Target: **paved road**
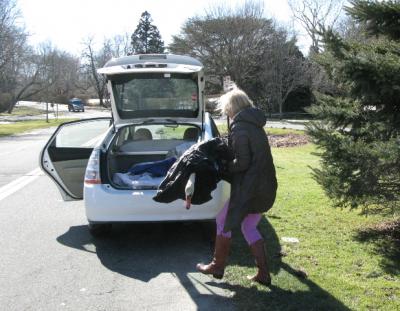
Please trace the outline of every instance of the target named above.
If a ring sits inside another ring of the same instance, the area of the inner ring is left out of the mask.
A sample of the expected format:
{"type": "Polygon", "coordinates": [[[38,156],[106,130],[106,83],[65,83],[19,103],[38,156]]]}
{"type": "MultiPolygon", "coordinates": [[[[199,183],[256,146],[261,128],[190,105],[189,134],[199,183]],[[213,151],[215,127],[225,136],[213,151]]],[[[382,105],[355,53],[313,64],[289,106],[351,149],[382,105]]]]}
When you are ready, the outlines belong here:
{"type": "Polygon", "coordinates": [[[39,130],[25,134],[0,138],[0,164],[0,187],[2,187],[10,182],[25,176],[29,176],[33,172],[38,172],[37,167],[38,169],[39,152],[47,141],[53,131],[54,132],[55,128],[49,128],[51,129],[39,130]]]}
{"type": "Polygon", "coordinates": [[[38,172],[38,153],[50,134],[51,129],[10,139],[0,139],[0,193],[0,225],[2,233],[0,239],[1,258],[0,265],[0,310],[187,310],[233,310],[231,295],[219,283],[211,282],[210,278],[194,272],[195,262],[208,260],[211,253],[211,246],[204,227],[199,224],[153,224],[117,225],[109,237],[102,239],[93,239],[87,231],[83,202],[62,202],[58,191],[50,179],[38,172]]]}

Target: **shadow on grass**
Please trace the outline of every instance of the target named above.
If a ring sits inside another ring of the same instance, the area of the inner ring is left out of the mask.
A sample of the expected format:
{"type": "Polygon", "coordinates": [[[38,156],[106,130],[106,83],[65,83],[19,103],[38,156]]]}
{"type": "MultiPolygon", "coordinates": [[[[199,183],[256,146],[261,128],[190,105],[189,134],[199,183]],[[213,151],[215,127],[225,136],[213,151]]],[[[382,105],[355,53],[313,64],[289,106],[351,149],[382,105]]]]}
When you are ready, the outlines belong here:
{"type": "Polygon", "coordinates": [[[366,243],[372,243],[374,246],[374,252],[382,257],[380,265],[381,267],[386,273],[394,275],[400,275],[400,269],[400,219],[394,221],[384,222],[369,228],[359,230],[355,236],[356,240],[366,243]]]}
{"type": "MultiPolygon", "coordinates": [[[[224,288],[235,292],[234,299],[240,310],[350,310],[341,302],[315,283],[306,277],[298,270],[283,262],[281,259],[282,252],[278,237],[273,227],[267,219],[263,218],[259,225],[259,229],[266,241],[266,248],[268,261],[272,275],[272,285],[269,289],[259,286],[246,287],[241,285],[223,284],[224,288]],[[301,287],[307,290],[291,290],[283,289],[275,285],[274,277],[282,270],[289,274],[291,278],[299,282],[301,287]]],[[[234,240],[229,263],[240,266],[255,267],[254,260],[250,253],[249,247],[241,236],[240,232],[234,232],[233,235],[234,240]]],[[[245,274],[241,277],[245,278],[245,274]]]]}

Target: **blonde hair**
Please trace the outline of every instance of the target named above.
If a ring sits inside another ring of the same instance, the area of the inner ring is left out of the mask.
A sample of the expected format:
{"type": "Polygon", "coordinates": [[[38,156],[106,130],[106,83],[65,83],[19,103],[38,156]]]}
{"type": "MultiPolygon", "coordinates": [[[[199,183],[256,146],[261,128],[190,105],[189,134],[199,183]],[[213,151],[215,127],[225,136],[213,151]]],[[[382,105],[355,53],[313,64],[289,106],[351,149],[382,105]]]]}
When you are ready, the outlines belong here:
{"type": "Polygon", "coordinates": [[[248,107],[255,107],[252,101],[245,92],[239,89],[234,89],[220,97],[218,108],[222,111],[222,113],[231,117],[232,117],[242,110],[248,107]]]}

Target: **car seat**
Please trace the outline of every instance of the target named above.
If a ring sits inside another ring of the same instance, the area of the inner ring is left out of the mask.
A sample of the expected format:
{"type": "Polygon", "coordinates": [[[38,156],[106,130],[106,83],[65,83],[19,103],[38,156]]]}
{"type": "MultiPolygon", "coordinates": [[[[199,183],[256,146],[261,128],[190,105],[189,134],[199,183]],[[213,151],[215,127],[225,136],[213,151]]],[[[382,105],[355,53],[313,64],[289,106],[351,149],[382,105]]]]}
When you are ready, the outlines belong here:
{"type": "Polygon", "coordinates": [[[184,140],[197,141],[197,140],[199,136],[199,130],[197,128],[191,127],[193,128],[187,128],[184,133],[183,138],[184,140]]]}
{"type": "Polygon", "coordinates": [[[137,130],[134,133],[133,139],[136,140],[152,140],[152,134],[150,130],[149,129],[141,128],[137,130]]]}

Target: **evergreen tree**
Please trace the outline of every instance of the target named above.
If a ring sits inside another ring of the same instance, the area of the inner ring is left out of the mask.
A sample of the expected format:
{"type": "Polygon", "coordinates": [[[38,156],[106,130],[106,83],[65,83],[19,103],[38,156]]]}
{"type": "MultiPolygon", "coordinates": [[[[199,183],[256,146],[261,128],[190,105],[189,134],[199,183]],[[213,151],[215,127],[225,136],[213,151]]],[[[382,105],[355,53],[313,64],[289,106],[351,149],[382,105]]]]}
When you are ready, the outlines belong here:
{"type": "Polygon", "coordinates": [[[163,42],[159,31],[157,27],[152,24],[152,19],[150,14],[146,11],[142,13],[141,18],[135,31],[131,37],[131,42],[132,54],[143,54],[160,53],[164,53],[164,42],[163,42]]]}
{"type": "Polygon", "coordinates": [[[388,207],[393,211],[399,211],[400,203],[400,25],[400,1],[375,1],[353,0],[350,8],[346,8],[348,14],[358,22],[365,25],[368,44],[345,40],[330,30],[324,32],[325,52],[318,57],[318,62],[324,67],[331,78],[338,85],[341,96],[318,95],[318,103],[309,110],[320,121],[313,122],[309,127],[309,133],[319,147],[322,163],[321,169],[314,169],[314,177],[324,188],[328,196],[334,199],[338,206],[345,206],[383,209],[388,207]]]}

